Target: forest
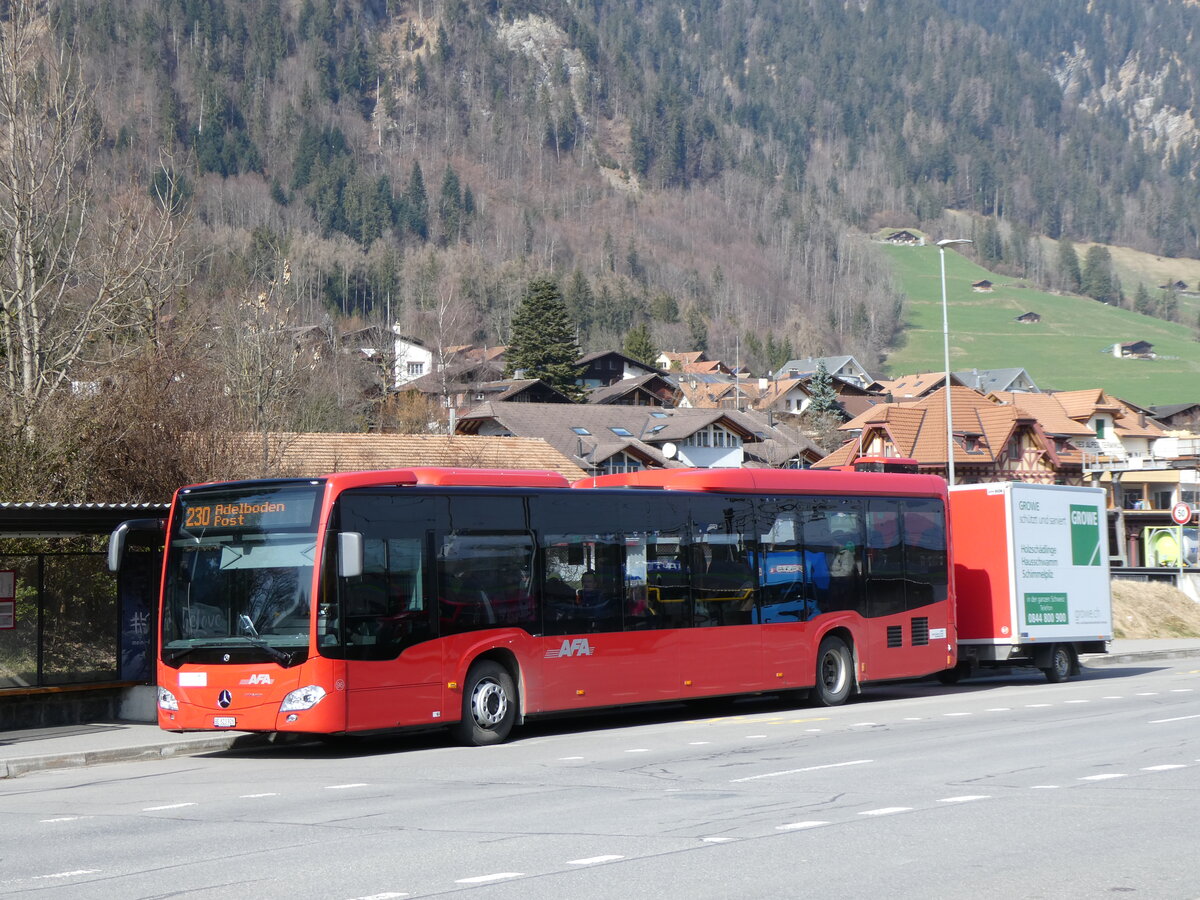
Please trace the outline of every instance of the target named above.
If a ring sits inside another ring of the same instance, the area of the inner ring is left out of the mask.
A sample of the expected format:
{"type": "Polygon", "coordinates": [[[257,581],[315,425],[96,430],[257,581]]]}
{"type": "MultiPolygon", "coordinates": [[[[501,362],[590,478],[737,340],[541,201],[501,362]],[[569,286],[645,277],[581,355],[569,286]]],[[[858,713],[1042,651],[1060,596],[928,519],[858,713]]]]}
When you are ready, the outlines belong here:
{"type": "Polygon", "coordinates": [[[506,343],[519,298],[535,278],[557,278],[584,350],[619,347],[633,328],[647,329],[660,349],[702,349],[765,373],[790,357],[850,352],[872,366],[904,330],[904,298],[870,239],[884,228],[917,228],[939,237],[965,214],[976,224],[973,254],[992,269],[1170,318],[1178,313],[1158,297],[1112,282],[1101,257],[1078,262],[1072,242],[1113,243],[1168,256],[1200,256],[1197,133],[1197,7],[1182,0],[1061,0],[862,2],[710,0],[694,3],[525,0],[17,0],[6,5],[0,40],[0,110],[8,168],[0,179],[2,356],[9,439],[0,458],[0,496],[24,499],[159,499],[169,487],[213,470],[233,433],[411,427],[389,402],[379,367],[352,349],[386,345],[392,329],[437,345],[506,343]],[[1043,253],[1038,237],[1059,241],[1059,253],[1043,253]]]}

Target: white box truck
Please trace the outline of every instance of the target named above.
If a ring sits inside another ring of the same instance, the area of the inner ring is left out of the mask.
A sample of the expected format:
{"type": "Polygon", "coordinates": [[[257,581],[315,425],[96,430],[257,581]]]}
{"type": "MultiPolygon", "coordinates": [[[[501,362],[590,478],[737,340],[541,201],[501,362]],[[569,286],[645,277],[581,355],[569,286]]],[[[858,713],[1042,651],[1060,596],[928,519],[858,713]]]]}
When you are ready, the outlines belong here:
{"type": "Polygon", "coordinates": [[[1009,482],[955,486],[950,489],[951,552],[954,563],[959,665],[942,679],[950,682],[988,666],[1034,666],[1042,670],[1050,682],[1062,682],[1077,672],[1080,653],[1104,653],[1112,636],[1112,622],[1106,498],[1103,489],[1009,482]]]}

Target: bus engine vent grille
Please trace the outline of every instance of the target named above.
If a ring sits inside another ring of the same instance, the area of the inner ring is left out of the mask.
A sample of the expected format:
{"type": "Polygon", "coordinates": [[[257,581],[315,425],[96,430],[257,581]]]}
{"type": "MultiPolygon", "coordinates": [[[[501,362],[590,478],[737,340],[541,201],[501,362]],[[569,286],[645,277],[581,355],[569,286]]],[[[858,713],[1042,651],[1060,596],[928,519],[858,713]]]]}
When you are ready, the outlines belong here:
{"type": "Polygon", "coordinates": [[[924,646],[929,644],[929,622],[927,617],[920,617],[911,619],[912,646],[924,646]]]}
{"type": "Polygon", "coordinates": [[[902,627],[899,625],[893,625],[887,627],[887,647],[891,648],[902,647],[903,643],[902,627]]]}

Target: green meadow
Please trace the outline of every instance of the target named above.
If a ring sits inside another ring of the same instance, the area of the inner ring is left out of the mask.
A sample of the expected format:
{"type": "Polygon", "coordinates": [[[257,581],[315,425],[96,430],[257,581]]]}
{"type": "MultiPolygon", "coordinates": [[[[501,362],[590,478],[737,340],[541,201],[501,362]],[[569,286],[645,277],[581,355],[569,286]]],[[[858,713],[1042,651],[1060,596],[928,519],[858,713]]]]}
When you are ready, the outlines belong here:
{"type": "MultiPolygon", "coordinates": [[[[1200,347],[1191,328],[1108,306],[1085,297],[1054,294],[1026,287],[1021,281],[990,273],[949,248],[945,253],[951,369],[955,371],[1023,367],[1042,390],[1100,389],[1141,406],[1200,401],[1200,347]],[[1111,345],[1142,339],[1152,344],[1156,359],[1122,359],[1112,356],[1111,345]],[[984,279],[994,282],[992,293],[973,292],[971,283],[984,279]],[[1030,311],[1042,316],[1038,324],[1021,324],[1015,318],[1030,311]]],[[[884,245],[881,250],[894,262],[894,272],[906,296],[901,342],[885,359],[885,377],[944,370],[944,364],[939,250],[934,246],[908,247],[884,245]]]]}

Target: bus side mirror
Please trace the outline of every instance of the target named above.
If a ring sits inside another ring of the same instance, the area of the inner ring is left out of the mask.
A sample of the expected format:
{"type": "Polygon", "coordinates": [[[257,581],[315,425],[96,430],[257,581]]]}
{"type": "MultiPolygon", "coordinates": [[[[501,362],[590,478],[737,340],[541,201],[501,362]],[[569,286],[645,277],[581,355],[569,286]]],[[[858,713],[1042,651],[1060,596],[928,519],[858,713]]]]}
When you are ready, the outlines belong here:
{"type": "Polygon", "coordinates": [[[363,570],[363,534],[356,532],[339,532],[338,537],[338,575],[343,578],[353,578],[361,575],[363,570]]]}
{"type": "Polygon", "coordinates": [[[119,572],[123,561],[126,543],[128,535],[131,531],[155,531],[165,535],[165,521],[161,519],[134,519],[120,523],[110,535],[107,551],[107,565],[109,570],[114,573],[119,572]]]}

